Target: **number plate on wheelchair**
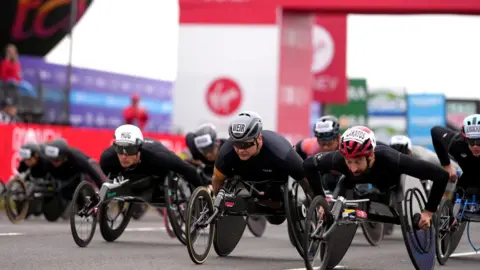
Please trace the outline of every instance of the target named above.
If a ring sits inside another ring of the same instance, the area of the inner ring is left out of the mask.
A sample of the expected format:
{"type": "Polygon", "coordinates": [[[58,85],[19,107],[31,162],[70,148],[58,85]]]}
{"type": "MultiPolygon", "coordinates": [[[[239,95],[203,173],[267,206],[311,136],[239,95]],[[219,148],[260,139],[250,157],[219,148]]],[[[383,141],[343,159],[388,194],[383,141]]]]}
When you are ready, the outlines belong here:
{"type": "Polygon", "coordinates": [[[246,204],[244,199],[243,198],[231,195],[226,195],[224,199],[224,204],[225,210],[233,212],[239,212],[246,211],[246,204]]]}

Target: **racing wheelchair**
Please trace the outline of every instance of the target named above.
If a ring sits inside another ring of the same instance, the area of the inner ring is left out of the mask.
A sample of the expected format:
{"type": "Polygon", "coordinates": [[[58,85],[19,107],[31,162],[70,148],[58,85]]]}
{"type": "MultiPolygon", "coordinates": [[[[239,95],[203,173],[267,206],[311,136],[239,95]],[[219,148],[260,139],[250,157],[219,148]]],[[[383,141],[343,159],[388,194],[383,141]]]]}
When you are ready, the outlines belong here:
{"type": "Polygon", "coordinates": [[[302,240],[305,215],[310,199],[302,182],[291,182],[269,180],[253,182],[245,181],[238,177],[234,177],[226,180],[214,200],[210,191],[203,187],[197,188],[193,193],[187,207],[187,250],[192,261],[196,264],[203,264],[208,258],[212,245],[218,256],[223,257],[227,256],[235,249],[243,234],[249,218],[253,216],[262,216],[267,218],[271,223],[280,225],[286,220],[289,228],[293,233],[296,249],[303,257],[302,240]],[[265,187],[269,185],[280,187],[283,198],[276,206],[265,202],[270,199],[266,193],[257,189],[259,185],[265,187]],[[205,248],[203,252],[196,249],[199,236],[207,236],[205,248]]]}
{"type": "Polygon", "coordinates": [[[418,270],[433,269],[435,262],[434,225],[427,230],[418,228],[421,212],[426,205],[425,192],[422,185],[418,179],[402,174],[400,184],[377,196],[372,194],[363,198],[356,195],[353,190],[340,191],[344,177],[340,181],[330,201],[321,196],[315,197],[311,203],[307,213],[303,248],[305,252],[304,260],[306,269],[332,269],[338,265],[348,250],[355,235],[358,225],[366,222],[392,224],[400,225],[407,251],[414,267],[418,270]],[[390,200],[393,195],[396,199],[394,201],[390,200]]]}
{"type": "Polygon", "coordinates": [[[144,177],[138,180],[132,181],[121,176],[115,178],[104,183],[99,192],[96,192],[91,184],[87,182],[82,182],[77,188],[74,194],[72,203],[70,219],[70,225],[73,238],[76,244],[80,247],[86,247],[91,241],[94,235],[98,220],[101,234],[105,241],[112,242],[119,238],[123,233],[132,217],[134,209],[132,206],[136,203],[145,203],[154,208],[165,208],[167,212],[173,231],[182,244],[186,243],[186,234],[184,230],[184,209],[183,205],[187,202],[189,194],[188,191],[192,190],[191,186],[179,176],[170,172],[163,182],[160,178],[153,176],[144,177]],[[91,224],[87,225],[87,232],[84,238],[79,233],[85,230],[77,229],[78,222],[82,225],[84,221],[91,224]],[[95,197],[99,199],[97,204],[93,203],[95,197]]]}
{"type": "Polygon", "coordinates": [[[445,198],[440,202],[435,221],[436,225],[436,254],[437,260],[441,265],[445,265],[451,255],[456,249],[461,240],[465,230],[467,230],[467,236],[470,247],[476,252],[480,251],[473,243],[471,239],[470,224],[473,222],[480,222],[480,206],[476,198],[479,193],[477,188],[473,188],[465,189],[457,187],[452,198],[445,198]]]}
{"type": "MultiPolygon", "coordinates": [[[[68,203],[62,197],[61,193],[63,189],[72,185],[76,182],[80,181],[77,176],[65,181],[56,180],[48,176],[44,178],[34,178],[27,171],[13,176],[8,183],[5,198],[5,209],[7,216],[12,223],[17,224],[23,221],[28,215],[32,214],[36,216],[43,214],[48,221],[53,222],[58,220],[64,213],[68,203]]],[[[83,179],[84,176],[79,177],[83,179]]]]}

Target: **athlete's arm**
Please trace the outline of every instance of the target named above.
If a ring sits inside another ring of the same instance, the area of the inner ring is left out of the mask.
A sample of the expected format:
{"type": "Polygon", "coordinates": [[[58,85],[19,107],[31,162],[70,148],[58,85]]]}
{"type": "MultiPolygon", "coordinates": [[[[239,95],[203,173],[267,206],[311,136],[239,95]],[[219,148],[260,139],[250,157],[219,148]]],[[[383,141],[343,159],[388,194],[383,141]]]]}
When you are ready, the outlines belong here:
{"type": "Polygon", "coordinates": [[[434,126],[431,130],[431,136],[434,149],[437,155],[442,166],[450,165],[450,160],[448,150],[449,144],[456,134],[455,132],[449,129],[439,126],[434,126]]]}
{"type": "Polygon", "coordinates": [[[404,174],[420,179],[428,179],[433,181],[431,192],[424,210],[434,213],[438,206],[445,190],[449,177],[449,173],[442,168],[431,163],[423,160],[417,159],[400,153],[396,153],[398,154],[397,158],[398,174],[404,174]]]}
{"type": "Polygon", "coordinates": [[[86,174],[94,181],[98,188],[101,188],[106,177],[102,174],[100,170],[97,170],[91,162],[92,161],[94,161],[78,150],[76,149],[71,149],[72,156],[73,158],[73,162],[71,163],[75,164],[80,171],[81,172],[86,174]]]}
{"type": "Polygon", "coordinates": [[[214,167],[212,179],[212,185],[214,194],[217,194],[222,187],[224,183],[226,176],[215,167],[214,167]]]}
{"type": "Polygon", "coordinates": [[[28,170],[30,168],[24,163],[26,162],[22,161],[19,164],[18,169],[17,167],[17,172],[20,173],[22,173],[28,170]]]}
{"type": "Polygon", "coordinates": [[[305,152],[304,152],[302,148],[302,144],[303,140],[299,141],[295,146],[294,145],[296,153],[304,160],[308,157],[307,156],[305,152]]]}
{"type": "Polygon", "coordinates": [[[336,159],[336,155],[340,155],[337,150],[332,152],[320,153],[306,159],[303,164],[304,170],[305,175],[311,187],[316,195],[320,195],[325,196],[325,192],[322,185],[321,179],[321,175],[328,173],[335,169],[335,165],[336,159]]]}
{"type": "Polygon", "coordinates": [[[305,174],[303,165],[303,161],[301,157],[299,155],[294,149],[290,149],[286,157],[283,161],[281,165],[282,169],[287,171],[288,175],[290,176],[296,180],[299,181],[303,180],[305,178],[305,174]]]}
{"type": "Polygon", "coordinates": [[[186,178],[185,180],[196,187],[202,186],[202,180],[197,172],[195,167],[182,160],[182,159],[172,152],[168,150],[166,151],[155,151],[155,159],[152,165],[154,166],[163,167],[167,168],[169,170],[182,175],[186,178]]]}

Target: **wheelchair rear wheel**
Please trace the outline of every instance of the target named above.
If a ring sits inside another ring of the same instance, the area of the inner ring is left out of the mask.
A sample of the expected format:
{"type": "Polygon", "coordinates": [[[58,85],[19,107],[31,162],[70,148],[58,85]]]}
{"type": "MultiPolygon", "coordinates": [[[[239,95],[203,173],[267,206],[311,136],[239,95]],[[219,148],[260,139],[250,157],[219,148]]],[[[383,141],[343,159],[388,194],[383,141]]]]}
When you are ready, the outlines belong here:
{"type": "Polygon", "coordinates": [[[170,173],[167,179],[167,184],[165,188],[164,188],[166,204],[166,209],[169,221],[175,235],[182,244],[186,245],[187,243],[185,228],[186,213],[185,210],[191,195],[192,189],[188,182],[187,182],[182,178],[172,173],[170,173]]]}

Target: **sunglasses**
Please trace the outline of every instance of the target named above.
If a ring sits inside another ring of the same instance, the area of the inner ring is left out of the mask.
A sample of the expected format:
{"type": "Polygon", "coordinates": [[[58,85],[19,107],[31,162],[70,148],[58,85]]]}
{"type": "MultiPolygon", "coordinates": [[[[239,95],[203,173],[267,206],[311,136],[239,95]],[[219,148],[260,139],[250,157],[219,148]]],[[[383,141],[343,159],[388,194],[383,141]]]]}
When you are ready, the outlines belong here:
{"type": "Polygon", "coordinates": [[[140,150],[140,147],[137,145],[123,145],[113,144],[113,146],[117,154],[122,155],[133,156],[138,154],[140,150]]]}
{"type": "Polygon", "coordinates": [[[241,149],[247,149],[253,146],[255,146],[255,141],[250,142],[246,142],[236,141],[238,142],[233,142],[233,146],[236,148],[241,149]]]}
{"type": "Polygon", "coordinates": [[[466,140],[468,144],[468,145],[473,146],[478,145],[476,146],[480,146],[480,139],[466,139],[466,140]]]}

